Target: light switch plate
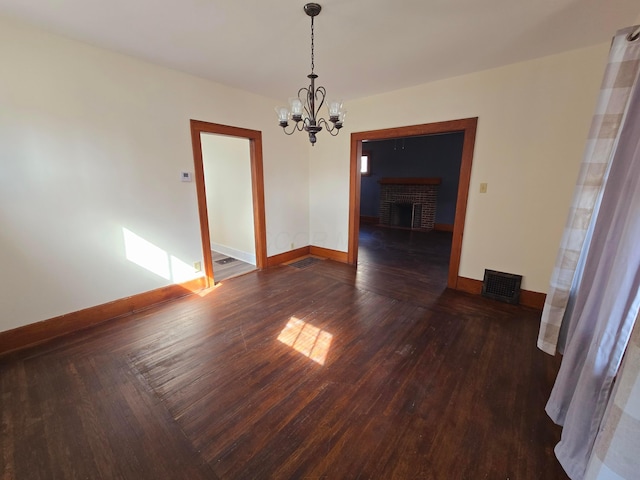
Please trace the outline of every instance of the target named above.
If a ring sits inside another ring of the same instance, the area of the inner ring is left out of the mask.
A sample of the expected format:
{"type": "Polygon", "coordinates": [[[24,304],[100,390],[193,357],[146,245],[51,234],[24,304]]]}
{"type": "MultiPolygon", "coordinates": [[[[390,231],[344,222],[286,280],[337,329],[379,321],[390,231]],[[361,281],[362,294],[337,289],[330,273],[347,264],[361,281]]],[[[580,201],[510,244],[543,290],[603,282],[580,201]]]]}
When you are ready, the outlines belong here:
{"type": "Polygon", "coordinates": [[[192,180],[192,176],[191,172],[181,172],[180,177],[182,182],[191,182],[192,180]]]}

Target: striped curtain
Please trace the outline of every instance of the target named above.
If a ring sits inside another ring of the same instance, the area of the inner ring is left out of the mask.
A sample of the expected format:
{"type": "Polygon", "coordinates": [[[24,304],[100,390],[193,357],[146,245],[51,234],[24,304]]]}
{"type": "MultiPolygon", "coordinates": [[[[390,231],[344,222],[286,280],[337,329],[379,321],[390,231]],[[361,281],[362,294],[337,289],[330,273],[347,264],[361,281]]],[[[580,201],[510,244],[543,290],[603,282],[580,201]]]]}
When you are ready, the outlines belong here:
{"type": "Polygon", "coordinates": [[[640,460],[638,456],[640,441],[640,322],[636,321],[625,355],[613,393],[602,422],[601,426],[585,476],[585,480],[628,480],[640,478],[640,460]]]}
{"type": "Polygon", "coordinates": [[[637,453],[640,431],[640,326],[637,321],[640,310],[640,156],[640,40],[637,26],[618,31],[613,42],[599,101],[590,132],[585,156],[541,324],[537,346],[551,354],[563,352],[562,363],[546,408],[550,417],[563,428],[561,440],[555,448],[556,457],[573,480],[628,480],[640,478],[640,457],[637,453]]]}
{"type": "Polygon", "coordinates": [[[563,345],[559,340],[562,325],[572,292],[572,286],[577,279],[576,272],[590,227],[601,195],[622,123],[626,113],[631,92],[637,77],[640,64],[640,40],[630,41],[637,27],[631,27],[619,31],[614,38],[599,97],[589,133],[584,156],[568,217],[552,276],[543,311],[537,344],[540,349],[552,355],[563,349],[563,345]]]}

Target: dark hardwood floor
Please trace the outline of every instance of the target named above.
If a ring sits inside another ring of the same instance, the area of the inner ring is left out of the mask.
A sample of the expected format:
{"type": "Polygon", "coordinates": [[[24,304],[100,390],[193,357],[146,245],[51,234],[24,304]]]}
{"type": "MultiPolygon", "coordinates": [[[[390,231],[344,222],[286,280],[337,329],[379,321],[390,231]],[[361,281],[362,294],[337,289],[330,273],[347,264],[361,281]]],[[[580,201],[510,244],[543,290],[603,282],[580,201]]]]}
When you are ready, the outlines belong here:
{"type": "Polygon", "coordinates": [[[304,269],[283,266],[234,278],[204,294],[187,297],[0,359],[1,479],[107,479],[467,479],[566,479],[552,452],[560,434],[543,410],[558,366],[556,360],[535,349],[539,312],[445,289],[448,235],[436,232],[411,235],[410,242],[399,241],[398,232],[364,228],[358,269],[326,259],[304,269]]]}

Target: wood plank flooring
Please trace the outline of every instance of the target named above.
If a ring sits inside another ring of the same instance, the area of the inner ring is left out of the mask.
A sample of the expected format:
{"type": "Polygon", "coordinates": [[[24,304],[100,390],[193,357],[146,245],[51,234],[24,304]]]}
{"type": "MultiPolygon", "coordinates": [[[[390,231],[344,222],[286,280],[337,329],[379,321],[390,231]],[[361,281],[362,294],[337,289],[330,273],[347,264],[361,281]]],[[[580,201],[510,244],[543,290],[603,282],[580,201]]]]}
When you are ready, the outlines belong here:
{"type": "Polygon", "coordinates": [[[363,231],[358,269],[327,260],[305,269],[283,266],[234,278],[200,296],[191,296],[92,328],[42,346],[0,358],[0,479],[102,478],[151,479],[512,479],[566,479],[552,452],[560,433],[543,411],[559,364],[535,348],[539,312],[445,289],[448,235],[431,232],[402,239],[397,232],[363,231]]]}
{"type": "Polygon", "coordinates": [[[216,284],[221,282],[256,270],[256,266],[248,263],[241,260],[237,259],[228,263],[218,263],[218,262],[233,257],[211,250],[214,273],[214,279],[216,284]]]}

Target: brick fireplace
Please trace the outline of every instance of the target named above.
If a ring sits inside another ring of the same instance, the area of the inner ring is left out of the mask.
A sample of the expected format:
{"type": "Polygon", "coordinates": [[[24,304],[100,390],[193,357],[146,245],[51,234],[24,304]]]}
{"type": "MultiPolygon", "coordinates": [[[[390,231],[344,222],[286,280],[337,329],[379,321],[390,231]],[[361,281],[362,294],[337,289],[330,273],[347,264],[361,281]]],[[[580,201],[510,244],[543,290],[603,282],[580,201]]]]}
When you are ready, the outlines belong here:
{"type": "Polygon", "coordinates": [[[434,227],[438,187],[441,182],[441,178],[383,178],[379,181],[380,187],[379,221],[381,225],[424,230],[432,230],[434,227]]]}

